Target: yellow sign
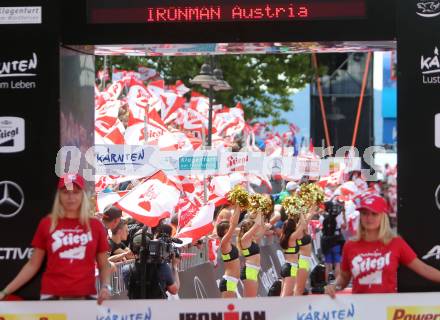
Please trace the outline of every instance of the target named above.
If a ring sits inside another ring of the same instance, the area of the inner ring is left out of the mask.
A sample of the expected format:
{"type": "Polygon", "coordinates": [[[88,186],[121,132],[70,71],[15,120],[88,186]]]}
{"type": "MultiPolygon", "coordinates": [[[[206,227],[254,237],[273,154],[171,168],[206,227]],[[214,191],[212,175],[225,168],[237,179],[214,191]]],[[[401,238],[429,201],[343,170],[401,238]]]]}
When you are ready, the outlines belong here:
{"type": "Polygon", "coordinates": [[[66,314],[0,314],[0,320],[66,320],[68,319],[66,314]]]}
{"type": "Polygon", "coordinates": [[[406,307],[408,306],[400,307],[387,307],[387,320],[440,320],[440,305],[436,306],[414,306],[406,307]]]}

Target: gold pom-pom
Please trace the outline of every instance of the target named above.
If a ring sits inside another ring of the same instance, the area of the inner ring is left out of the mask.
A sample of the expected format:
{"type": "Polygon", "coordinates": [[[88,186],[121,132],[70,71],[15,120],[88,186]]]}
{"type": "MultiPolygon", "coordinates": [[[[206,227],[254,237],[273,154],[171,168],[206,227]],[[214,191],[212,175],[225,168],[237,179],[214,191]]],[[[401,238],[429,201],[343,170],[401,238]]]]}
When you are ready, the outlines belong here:
{"type": "Polygon", "coordinates": [[[298,220],[298,217],[302,214],[304,214],[307,210],[307,208],[302,198],[295,194],[295,195],[288,196],[283,199],[282,204],[283,207],[286,212],[286,213],[291,219],[298,220]]]}
{"type": "Polygon", "coordinates": [[[248,200],[249,195],[247,191],[240,185],[235,185],[228,194],[227,198],[230,203],[233,204],[237,204],[243,209],[247,208],[249,205],[249,198],[248,200]]]}
{"type": "Polygon", "coordinates": [[[272,203],[268,197],[261,194],[253,194],[249,196],[249,205],[248,209],[253,213],[261,212],[266,219],[270,217],[272,215],[273,211],[272,203]]]}
{"type": "Polygon", "coordinates": [[[96,196],[95,195],[89,196],[88,202],[89,200],[89,214],[90,216],[94,216],[96,213],[97,209],[96,196]]]}
{"type": "Polygon", "coordinates": [[[301,185],[301,186],[298,193],[299,197],[302,199],[306,207],[309,209],[313,207],[321,204],[324,200],[325,195],[323,190],[321,187],[314,183],[308,183],[310,184],[305,184],[301,185]]]}

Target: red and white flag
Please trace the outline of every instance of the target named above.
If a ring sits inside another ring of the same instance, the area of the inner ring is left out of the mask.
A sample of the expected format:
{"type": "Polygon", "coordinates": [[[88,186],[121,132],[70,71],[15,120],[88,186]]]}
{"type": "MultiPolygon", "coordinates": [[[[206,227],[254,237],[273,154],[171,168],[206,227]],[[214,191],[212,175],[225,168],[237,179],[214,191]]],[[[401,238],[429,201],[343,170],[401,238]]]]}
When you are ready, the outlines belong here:
{"type": "Polygon", "coordinates": [[[187,100],[183,97],[178,96],[176,93],[168,92],[161,95],[161,96],[163,103],[161,111],[161,116],[164,122],[165,123],[169,123],[175,119],[177,118],[177,110],[183,107],[183,106],[186,101],[187,100]]]}
{"type": "Polygon", "coordinates": [[[129,92],[127,96],[127,100],[129,111],[129,120],[128,125],[130,126],[139,122],[145,121],[145,116],[149,109],[149,100],[151,96],[144,86],[138,85],[134,85],[130,87],[129,92]]]}
{"type": "Polygon", "coordinates": [[[204,129],[206,130],[208,126],[208,119],[201,114],[197,111],[193,109],[189,108],[190,109],[182,109],[181,112],[183,115],[183,128],[189,130],[196,131],[200,131],[204,129]]]}
{"type": "Polygon", "coordinates": [[[119,119],[118,118],[119,109],[121,104],[116,101],[108,101],[97,110],[95,110],[95,131],[97,131],[99,135],[103,137],[110,132],[111,128],[113,128],[116,124],[119,119]]]}
{"type": "Polygon", "coordinates": [[[186,198],[180,198],[178,206],[177,204],[178,222],[178,230],[182,229],[193,219],[200,209],[200,206],[193,203],[189,200],[186,198]]]}
{"type": "Polygon", "coordinates": [[[217,261],[218,251],[220,244],[220,240],[218,239],[209,239],[208,242],[208,255],[209,261],[213,263],[215,267],[217,265],[217,261]]]}
{"type": "Polygon", "coordinates": [[[323,177],[319,180],[318,185],[323,188],[325,188],[327,185],[332,186],[336,186],[342,183],[343,179],[343,174],[344,174],[343,170],[338,170],[340,171],[337,171],[328,176],[324,177],[323,177]]]}
{"type": "Polygon", "coordinates": [[[184,83],[180,80],[177,80],[175,85],[171,85],[167,88],[171,91],[177,94],[182,97],[184,95],[188,92],[190,91],[190,89],[186,87],[184,83]]]}
{"type": "Polygon", "coordinates": [[[209,234],[213,231],[213,222],[215,206],[211,203],[200,208],[198,212],[189,223],[176,234],[176,238],[191,238],[193,242],[209,234]]]}
{"type": "Polygon", "coordinates": [[[125,132],[125,128],[121,121],[118,119],[115,124],[103,138],[105,144],[124,144],[125,138],[124,139],[125,132]]]}
{"type": "Polygon", "coordinates": [[[111,206],[118,201],[129,192],[127,191],[121,191],[119,192],[101,192],[97,194],[96,201],[96,211],[100,213],[103,213],[107,208],[111,206]]]}
{"type": "Polygon", "coordinates": [[[124,82],[121,80],[113,83],[106,91],[102,92],[102,96],[106,101],[113,100],[117,100],[122,92],[124,86],[124,82]]]}
{"type": "Polygon", "coordinates": [[[203,117],[207,118],[209,113],[209,99],[203,95],[198,92],[194,91],[192,91],[190,101],[189,107],[194,110],[201,114],[203,117]]]}
{"type": "Polygon", "coordinates": [[[162,98],[161,98],[165,91],[164,86],[164,81],[162,80],[158,80],[156,81],[150,82],[147,87],[148,92],[150,93],[151,97],[149,100],[150,107],[154,109],[158,112],[162,109],[163,103],[163,102],[162,98]]]}
{"type": "MultiPolygon", "coordinates": [[[[125,144],[136,145],[144,145],[146,140],[148,144],[159,145],[159,138],[165,134],[169,133],[168,129],[163,122],[156,110],[152,109],[148,114],[147,123],[148,139],[145,138],[145,120],[136,123],[129,126],[125,132],[125,144]]],[[[174,140],[171,144],[177,144],[174,140]]],[[[165,145],[166,141],[161,144],[165,145]]]]}
{"type": "Polygon", "coordinates": [[[115,206],[128,214],[138,221],[143,223],[148,226],[155,227],[162,219],[170,217],[175,208],[178,203],[180,196],[180,192],[174,183],[170,181],[162,171],[159,171],[145,181],[137,186],[124,197],[114,204],[115,206]]]}
{"type": "Polygon", "coordinates": [[[172,134],[177,141],[177,148],[178,150],[187,151],[193,151],[198,149],[202,146],[203,142],[200,138],[197,138],[188,133],[184,133],[180,131],[176,130],[171,130],[172,134]]]}
{"type": "Polygon", "coordinates": [[[159,75],[159,73],[154,69],[148,68],[144,66],[138,66],[138,72],[140,76],[140,80],[145,81],[147,81],[159,75]]]}

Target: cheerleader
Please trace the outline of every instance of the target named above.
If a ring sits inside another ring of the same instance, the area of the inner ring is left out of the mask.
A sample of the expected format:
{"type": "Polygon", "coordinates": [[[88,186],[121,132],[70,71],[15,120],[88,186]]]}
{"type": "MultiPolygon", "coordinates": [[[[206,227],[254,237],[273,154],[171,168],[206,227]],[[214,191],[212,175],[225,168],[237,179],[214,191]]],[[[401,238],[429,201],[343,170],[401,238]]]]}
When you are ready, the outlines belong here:
{"type": "Polygon", "coordinates": [[[283,224],[282,231],[280,239],[280,245],[283,250],[285,261],[281,269],[281,277],[283,278],[282,283],[281,296],[292,296],[294,292],[295,283],[298,271],[298,258],[299,248],[297,242],[302,236],[304,232],[304,226],[299,223],[299,216],[295,216],[294,218],[290,218],[286,220],[283,224]]]}
{"type": "Polygon", "coordinates": [[[221,257],[224,264],[224,268],[225,272],[220,282],[219,287],[222,298],[233,298],[237,297],[236,292],[240,274],[240,270],[239,253],[237,247],[231,242],[240,217],[240,209],[239,205],[235,205],[233,213],[229,221],[223,220],[216,224],[216,232],[221,240],[220,243],[221,257]]]}
{"type": "Polygon", "coordinates": [[[295,296],[299,296],[304,294],[305,286],[311,267],[312,257],[311,259],[312,251],[312,240],[311,236],[307,232],[307,224],[311,213],[305,217],[301,214],[299,217],[299,224],[301,225],[300,238],[296,240],[296,243],[299,248],[298,269],[295,288],[294,293],[295,296]]]}
{"type": "Polygon", "coordinates": [[[245,219],[241,224],[237,241],[237,245],[245,259],[245,264],[241,271],[240,278],[243,282],[244,288],[244,297],[256,297],[258,292],[258,276],[261,268],[260,263],[260,248],[258,244],[258,235],[261,234],[263,227],[262,214],[257,212],[255,219],[245,219]]]}

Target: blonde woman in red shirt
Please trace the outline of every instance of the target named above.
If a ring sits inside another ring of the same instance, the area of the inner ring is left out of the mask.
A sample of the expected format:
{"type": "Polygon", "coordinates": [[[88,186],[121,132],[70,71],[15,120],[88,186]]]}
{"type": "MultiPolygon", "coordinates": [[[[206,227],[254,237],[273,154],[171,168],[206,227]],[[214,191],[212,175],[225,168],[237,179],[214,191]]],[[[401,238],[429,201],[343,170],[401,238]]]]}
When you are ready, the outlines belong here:
{"type": "Polygon", "coordinates": [[[42,278],[40,296],[41,300],[90,299],[94,299],[96,294],[95,281],[95,261],[97,262],[101,284],[97,299],[99,304],[105,299],[109,298],[111,289],[109,285],[110,271],[107,255],[108,247],[106,231],[102,223],[98,220],[90,216],[89,203],[85,190],[85,181],[80,175],[69,174],[60,178],[51,214],[41,219],[32,242],[34,250],[30,260],[26,263],[18,274],[0,293],[0,300],[4,299],[6,295],[13,293],[29,281],[39,270],[46,255],[48,260],[42,278]]]}
{"type": "Polygon", "coordinates": [[[397,270],[399,265],[403,264],[421,276],[431,281],[440,282],[440,271],[422,262],[406,242],[400,237],[395,235],[391,230],[387,214],[388,208],[386,201],[382,197],[372,194],[365,194],[357,200],[357,208],[360,212],[360,223],[357,238],[353,241],[348,241],[344,246],[342,255],[341,272],[337,278],[335,284],[327,285],[324,292],[335,298],[335,292],[344,289],[352,278],[353,282],[352,292],[356,294],[363,293],[397,293],[397,270]]]}

